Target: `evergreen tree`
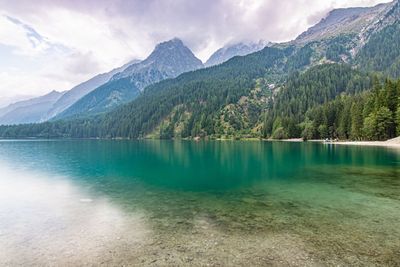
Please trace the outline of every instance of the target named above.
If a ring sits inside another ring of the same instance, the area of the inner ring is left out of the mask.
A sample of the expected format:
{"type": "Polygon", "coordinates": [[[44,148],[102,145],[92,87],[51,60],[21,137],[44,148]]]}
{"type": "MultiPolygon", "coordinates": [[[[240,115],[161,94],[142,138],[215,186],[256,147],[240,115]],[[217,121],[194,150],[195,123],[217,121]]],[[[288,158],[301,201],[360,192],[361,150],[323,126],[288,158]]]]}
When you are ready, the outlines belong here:
{"type": "Polygon", "coordinates": [[[374,113],[369,114],[365,119],[363,125],[364,125],[363,129],[363,133],[364,137],[368,140],[375,140],[376,138],[377,129],[376,126],[377,125],[376,120],[376,115],[375,113],[374,113]]]}
{"type": "Polygon", "coordinates": [[[344,102],[341,110],[338,110],[339,118],[339,124],[338,131],[339,137],[340,139],[344,139],[346,140],[350,138],[351,132],[351,124],[352,120],[351,113],[352,103],[350,98],[346,98],[342,100],[344,101],[344,102]]]}
{"type": "Polygon", "coordinates": [[[396,126],[397,130],[397,136],[400,136],[400,99],[399,97],[398,105],[396,113],[396,122],[397,128],[396,126]]]}
{"type": "Polygon", "coordinates": [[[307,118],[305,122],[302,124],[303,128],[302,135],[303,140],[307,141],[308,140],[312,140],[316,135],[316,130],[314,126],[312,121],[311,121],[307,118]]]}
{"type": "Polygon", "coordinates": [[[361,101],[357,101],[352,103],[352,106],[350,111],[351,115],[351,131],[350,135],[351,139],[356,140],[361,140],[363,135],[363,130],[362,132],[363,126],[363,108],[362,103],[359,102],[361,101]]]}
{"type": "Polygon", "coordinates": [[[376,122],[375,120],[376,125],[376,129],[375,140],[386,140],[389,138],[393,137],[391,134],[392,125],[394,124],[392,114],[388,108],[386,107],[380,107],[376,113],[376,122]]]}

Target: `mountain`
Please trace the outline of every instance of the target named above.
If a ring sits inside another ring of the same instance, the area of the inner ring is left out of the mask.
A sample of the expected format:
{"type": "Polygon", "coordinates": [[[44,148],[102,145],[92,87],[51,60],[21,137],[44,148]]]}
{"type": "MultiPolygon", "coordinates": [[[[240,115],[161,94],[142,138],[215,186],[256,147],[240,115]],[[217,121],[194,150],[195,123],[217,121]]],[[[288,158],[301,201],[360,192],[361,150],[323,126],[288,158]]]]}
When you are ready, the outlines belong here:
{"type": "Polygon", "coordinates": [[[36,97],[32,95],[14,95],[16,96],[6,97],[0,97],[0,117],[3,113],[4,111],[3,107],[4,108],[14,103],[30,99],[36,97]]]}
{"type": "Polygon", "coordinates": [[[47,113],[59,99],[63,96],[64,92],[61,93],[56,91],[53,91],[43,96],[23,101],[18,102],[10,105],[0,110],[0,114],[2,114],[0,118],[0,124],[4,125],[15,124],[30,123],[42,121],[43,115],[47,113]]]}
{"type": "Polygon", "coordinates": [[[373,7],[351,8],[345,8],[332,10],[330,13],[317,24],[313,26],[296,38],[295,42],[299,44],[303,44],[324,39],[343,34],[358,34],[364,30],[369,25],[375,22],[381,13],[391,5],[389,4],[381,4],[373,7]]]}
{"type": "Polygon", "coordinates": [[[203,67],[202,62],[194,56],[190,49],[185,46],[181,40],[175,38],[169,41],[158,44],[148,58],[141,62],[130,66],[123,71],[113,76],[109,82],[99,87],[81,99],[57,117],[59,119],[75,116],[86,116],[109,111],[120,105],[128,102],[136,97],[147,86],[169,78],[174,78],[185,72],[192,71],[203,67]]]}
{"type": "MultiPolygon", "coordinates": [[[[186,137],[211,134],[218,118],[225,108],[236,103],[245,95],[253,94],[261,99],[262,106],[250,104],[253,116],[257,116],[265,107],[270,84],[281,79],[274,74],[280,74],[284,72],[287,59],[297,52],[291,47],[285,49],[271,48],[267,47],[261,51],[242,57],[236,57],[218,66],[185,73],[174,79],[168,79],[149,86],[135,99],[128,104],[120,107],[108,113],[98,115],[94,117],[65,120],[61,120],[49,123],[26,125],[26,129],[22,131],[17,127],[0,128],[0,136],[7,137],[13,136],[18,137],[26,136],[49,137],[99,137],[112,138],[123,137],[136,138],[148,136],[154,133],[163,138],[174,136],[175,130],[179,131],[176,136],[186,137]],[[256,82],[258,78],[265,76],[269,72],[266,78],[256,82]]],[[[229,120],[229,110],[227,110],[227,120],[229,120]]]]}
{"type": "Polygon", "coordinates": [[[131,65],[140,62],[139,60],[133,60],[128,63],[107,73],[100,74],[76,86],[64,94],[43,117],[43,121],[46,121],[56,116],[68,108],[76,102],[81,98],[100,86],[106,83],[116,74],[124,70],[131,65]]]}
{"type": "Polygon", "coordinates": [[[369,27],[364,30],[360,33],[360,40],[363,45],[356,48],[355,60],[354,64],[367,71],[376,71],[394,78],[399,77],[400,73],[400,20],[399,22],[400,14],[400,1],[396,0],[387,6],[386,10],[379,17],[375,22],[370,24],[369,27]]]}
{"type": "Polygon", "coordinates": [[[147,85],[154,82],[152,78],[153,75],[167,78],[176,77],[182,73],[195,70],[203,67],[202,61],[198,60],[189,48],[185,46],[183,42],[179,39],[175,38],[172,40],[158,44],[148,58],[146,58],[143,62],[131,66],[124,71],[114,76],[111,80],[115,80],[129,77],[139,90],[143,90],[147,85]],[[149,81],[145,80],[149,77],[149,81]]]}
{"type": "MultiPolygon", "coordinates": [[[[275,45],[242,57],[235,57],[217,66],[185,73],[173,79],[169,79],[147,86],[134,100],[107,113],[91,117],[12,127],[0,127],[0,136],[10,138],[36,137],[117,138],[233,138],[237,137],[292,138],[303,136],[307,138],[336,138],[364,140],[386,139],[400,133],[400,81],[385,79],[389,74],[397,80],[400,76],[400,49],[399,0],[388,4],[365,9],[343,10],[330,12],[332,18],[323,20],[320,24],[289,43],[275,45]],[[362,22],[362,29],[356,32],[355,21],[362,22]]],[[[120,81],[122,88],[132,82],[128,75],[111,81],[120,81]]]]}
{"type": "Polygon", "coordinates": [[[249,43],[242,42],[234,44],[226,45],[225,47],[221,48],[211,55],[210,57],[205,64],[206,67],[208,67],[220,64],[227,61],[232,58],[236,56],[244,56],[261,50],[271,43],[262,40],[257,43],[253,42],[247,42],[249,43]]]}

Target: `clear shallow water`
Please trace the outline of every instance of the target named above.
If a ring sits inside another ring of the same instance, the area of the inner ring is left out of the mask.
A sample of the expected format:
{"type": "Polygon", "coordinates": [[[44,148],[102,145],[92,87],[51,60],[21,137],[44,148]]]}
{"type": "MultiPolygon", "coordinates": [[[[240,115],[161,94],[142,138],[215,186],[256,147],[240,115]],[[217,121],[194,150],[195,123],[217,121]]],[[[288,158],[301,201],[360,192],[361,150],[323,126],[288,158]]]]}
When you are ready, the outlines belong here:
{"type": "Polygon", "coordinates": [[[242,265],[305,266],[345,265],[362,266],[400,266],[400,151],[386,148],[333,146],[317,144],[248,142],[95,141],[0,141],[0,265],[140,265],[169,266],[183,265],[238,266],[242,265]]]}

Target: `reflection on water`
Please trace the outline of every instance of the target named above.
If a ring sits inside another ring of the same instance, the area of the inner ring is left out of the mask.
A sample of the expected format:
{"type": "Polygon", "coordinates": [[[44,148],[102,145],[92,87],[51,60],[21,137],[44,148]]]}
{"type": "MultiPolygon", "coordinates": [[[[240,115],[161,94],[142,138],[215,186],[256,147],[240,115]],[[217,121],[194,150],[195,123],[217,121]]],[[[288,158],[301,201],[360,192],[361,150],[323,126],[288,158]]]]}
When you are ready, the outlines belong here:
{"type": "Polygon", "coordinates": [[[86,192],[75,186],[63,177],[59,177],[43,173],[21,172],[12,170],[1,164],[0,194],[0,266],[29,265],[56,265],[72,263],[85,263],[86,258],[90,264],[91,259],[101,258],[117,247],[116,240],[119,244],[122,237],[126,245],[132,245],[145,239],[148,231],[142,221],[140,212],[132,213],[128,217],[116,206],[110,203],[108,199],[103,197],[98,197],[93,201],[89,192],[86,192]]]}
{"type": "Polygon", "coordinates": [[[396,150],[378,148],[338,147],[315,144],[299,144],[256,142],[200,142],[144,141],[140,142],[116,141],[0,141],[0,252],[0,265],[156,265],[281,265],[306,266],[319,265],[400,265],[400,229],[397,224],[400,219],[400,153],[396,150]]]}

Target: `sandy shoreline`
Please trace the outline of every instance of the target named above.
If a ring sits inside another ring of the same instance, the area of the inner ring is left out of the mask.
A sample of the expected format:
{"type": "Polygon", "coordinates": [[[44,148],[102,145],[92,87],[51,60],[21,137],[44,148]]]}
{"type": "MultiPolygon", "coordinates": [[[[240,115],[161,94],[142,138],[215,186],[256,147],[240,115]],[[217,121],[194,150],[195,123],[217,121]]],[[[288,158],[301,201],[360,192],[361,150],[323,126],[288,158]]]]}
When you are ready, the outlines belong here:
{"type": "MultiPolygon", "coordinates": [[[[400,137],[399,137],[386,141],[342,141],[332,142],[328,142],[325,144],[342,145],[363,146],[371,146],[384,147],[395,148],[400,149],[400,137]]],[[[323,142],[325,141],[321,141],[319,142],[323,142]]]]}
{"type": "MultiPolygon", "coordinates": [[[[309,140],[306,142],[311,142],[322,143],[332,145],[341,145],[362,146],[368,146],[387,147],[400,149],[400,137],[397,137],[397,138],[386,141],[337,141],[327,142],[324,140],[309,140]]],[[[286,139],[280,141],[287,142],[303,142],[303,140],[301,139],[286,139]]]]}
{"type": "Polygon", "coordinates": [[[328,144],[339,145],[344,145],[363,146],[374,146],[385,147],[396,148],[400,149],[400,144],[398,143],[391,142],[385,141],[386,142],[382,141],[353,141],[349,142],[333,142],[328,144]]]}

